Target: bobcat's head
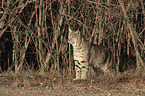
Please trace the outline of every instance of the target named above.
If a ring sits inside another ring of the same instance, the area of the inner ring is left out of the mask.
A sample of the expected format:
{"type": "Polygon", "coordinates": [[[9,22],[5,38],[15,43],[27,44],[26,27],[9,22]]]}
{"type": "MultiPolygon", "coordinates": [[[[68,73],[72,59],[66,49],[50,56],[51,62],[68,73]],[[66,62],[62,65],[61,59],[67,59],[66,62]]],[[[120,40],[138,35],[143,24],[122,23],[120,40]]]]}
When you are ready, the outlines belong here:
{"type": "Polygon", "coordinates": [[[73,31],[69,28],[68,41],[71,45],[72,43],[72,46],[79,46],[81,42],[80,30],[79,32],[79,30],[75,31],[73,31]]]}

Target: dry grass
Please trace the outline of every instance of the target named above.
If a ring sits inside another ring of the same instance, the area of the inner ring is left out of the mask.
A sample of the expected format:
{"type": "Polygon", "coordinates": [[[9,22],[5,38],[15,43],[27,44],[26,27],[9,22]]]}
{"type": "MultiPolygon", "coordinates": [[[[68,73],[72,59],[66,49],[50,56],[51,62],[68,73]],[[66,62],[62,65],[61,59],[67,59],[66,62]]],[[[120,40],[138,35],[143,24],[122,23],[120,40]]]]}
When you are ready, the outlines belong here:
{"type": "Polygon", "coordinates": [[[142,73],[145,73],[143,72],[134,72],[134,75],[132,74],[133,72],[127,72],[117,76],[114,78],[110,78],[104,75],[101,75],[93,79],[82,81],[72,81],[72,77],[64,77],[59,74],[53,73],[44,73],[43,75],[38,73],[34,73],[22,72],[24,73],[16,77],[13,72],[14,71],[10,71],[0,75],[0,95],[2,96],[7,95],[11,96],[20,95],[24,96],[29,95],[29,96],[36,95],[63,95],[68,96],[77,95],[81,96],[82,95],[92,95],[90,96],[97,95],[109,95],[113,96],[118,95],[124,96],[122,95],[130,96],[128,95],[134,96],[138,95],[139,96],[143,96],[144,93],[145,95],[145,78],[142,73]]]}

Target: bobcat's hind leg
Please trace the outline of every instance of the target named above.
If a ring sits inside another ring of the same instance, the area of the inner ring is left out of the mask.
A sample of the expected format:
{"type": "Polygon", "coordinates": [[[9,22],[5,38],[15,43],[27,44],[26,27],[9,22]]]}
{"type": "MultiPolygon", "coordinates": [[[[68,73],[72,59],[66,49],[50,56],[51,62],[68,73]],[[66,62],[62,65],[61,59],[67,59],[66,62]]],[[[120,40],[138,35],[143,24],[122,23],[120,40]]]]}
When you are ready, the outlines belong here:
{"type": "Polygon", "coordinates": [[[80,80],[81,78],[81,65],[77,62],[79,61],[75,61],[75,71],[76,71],[75,75],[75,79],[72,80],[80,80]]]}

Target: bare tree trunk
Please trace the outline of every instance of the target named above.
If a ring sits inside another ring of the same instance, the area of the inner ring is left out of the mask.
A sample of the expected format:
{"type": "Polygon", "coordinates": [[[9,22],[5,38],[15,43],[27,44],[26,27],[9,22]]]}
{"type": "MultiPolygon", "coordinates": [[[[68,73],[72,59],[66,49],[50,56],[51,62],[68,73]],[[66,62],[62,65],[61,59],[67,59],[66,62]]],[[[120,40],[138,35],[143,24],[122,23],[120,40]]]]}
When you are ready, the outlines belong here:
{"type": "MultiPolygon", "coordinates": [[[[9,8],[10,0],[8,0],[7,3],[7,7],[5,8],[4,9],[5,14],[7,14],[11,17],[10,18],[6,27],[7,30],[7,26],[10,26],[11,30],[12,37],[13,41],[13,56],[12,54],[13,58],[13,62],[15,66],[15,74],[17,74],[21,71],[23,63],[24,63],[24,60],[27,48],[28,48],[28,45],[30,41],[30,36],[28,35],[29,31],[32,32],[31,34],[33,34],[33,32],[31,29],[24,24],[22,22],[15,14],[19,11],[17,10],[12,10],[7,8],[9,8]],[[25,35],[26,36],[22,38],[22,34],[18,31],[17,32],[18,27],[13,25],[14,21],[16,21],[28,30],[24,31],[25,35]],[[24,39],[24,41],[21,45],[21,43],[24,39]]],[[[5,31],[4,29],[3,32],[5,31]]]]}
{"type": "Polygon", "coordinates": [[[38,0],[35,4],[36,16],[36,21],[35,25],[37,29],[37,32],[36,30],[38,37],[35,42],[36,50],[37,48],[38,56],[37,54],[39,61],[38,59],[38,63],[40,64],[40,72],[43,74],[45,70],[45,68],[44,64],[42,50],[43,52],[42,41],[42,37],[43,31],[42,32],[43,27],[42,20],[43,13],[42,15],[43,11],[42,9],[43,7],[43,0],[40,0],[40,3],[38,0]],[[39,8],[39,14],[37,14],[38,12],[37,8],[39,8]]]}
{"type": "Polygon", "coordinates": [[[128,27],[130,31],[130,33],[132,37],[132,41],[134,45],[135,53],[136,51],[136,57],[139,61],[140,64],[143,68],[145,66],[142,58],[141,57],[141,56],[138,49],[136,40],[135,35],[135,31],[132,26],[129,19],[126,11],[125,8],[123,1],[119,0],[119,2],[121,6],[122,10],[124,14],[124,16],[127,22],[128,27]]]}
{"type": "Polygon", "coordinates": [[[0,11],[0,15],[3,14],[1,18],[0,19],[0,39],[1,37],[7,28],[7,26],[4,30],[3,28],[5,23],[6,17],[7,16],[5,11],[0,11]]]}
{"type": "Polygon", "coordinates": [[[14,58],[13,56],[13,61],[15,65],[15,74],[19,74],[20,71],[21,73],[23,62],[24,64],[24,60],[27,48],[28,48],[28,45],[30,41],[30,37],[26,36],[24,40],[25,40],[24,45],[22,45],[18,42],[22,42],[18,40],[22,40],[21,39],[18,34],[20,33],[18,32],[17,32],[16,28],[18,27],[15,26],[12,28],[13,30],[12,34],[13,38],[13,42],[14,42],[13,46],[14,50],[13,49],[13,54],[14,58]]]}
{"type": "MultiPolygon", "coordinates": [[[[57,20],[59,21],[55,22],[54,23],[52,12],[51,5],[50,7],[51,21],[52,19],[53,31],[55,36],[53,38],[51,49],[54,49],[56,43],[57,53],[57,59],[56,63],[55,67],[56,65],[58,69],[56,70],[59,71],[59,64],[58,51],[58,47],[57,38],[60,37],[61,33],[60,32],[60,28],[62,25],[64,17],[62,14],[64,14],[63,4],[64,3],[60,2],[61,3],[59,11],[59,16],[57,16],[57,20]]],[[[45,66],[47,66],[47,63],[48,65],[50,58],[51,60],[52,53],[51,52],[47,53],[47,54],[45,62],[45,66]]]]}

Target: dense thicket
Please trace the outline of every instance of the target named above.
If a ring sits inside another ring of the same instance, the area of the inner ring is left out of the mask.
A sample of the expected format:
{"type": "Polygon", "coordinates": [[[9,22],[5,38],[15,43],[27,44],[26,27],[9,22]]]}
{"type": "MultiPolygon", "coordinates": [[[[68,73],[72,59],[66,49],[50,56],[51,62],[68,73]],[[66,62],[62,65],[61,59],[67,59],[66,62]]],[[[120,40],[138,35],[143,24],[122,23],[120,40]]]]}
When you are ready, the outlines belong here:
{"type": "Polygon", "coordinates": [[[73,65],[72,46],[67,42],[68,28],[69,27],[74,30],[80,30],[85,38],[87,40],[91,43],[107,46],[112,52],[115,60],[119,66],[119,71],[125,71],[126,69],[135,68],[139,69],[144,68],[145,54],[145,8],[145,4],[144,0],[88,0],[2,0],[0,3],[1,8],[0,11],[0,67],[1,73],[7,69],[14,70],[16,74],[21,72],[21,70],[33,70],[43,72],[49,71],[54,72],[59,72],[63,74],[71,75],[73,71],[73,65]]]}

